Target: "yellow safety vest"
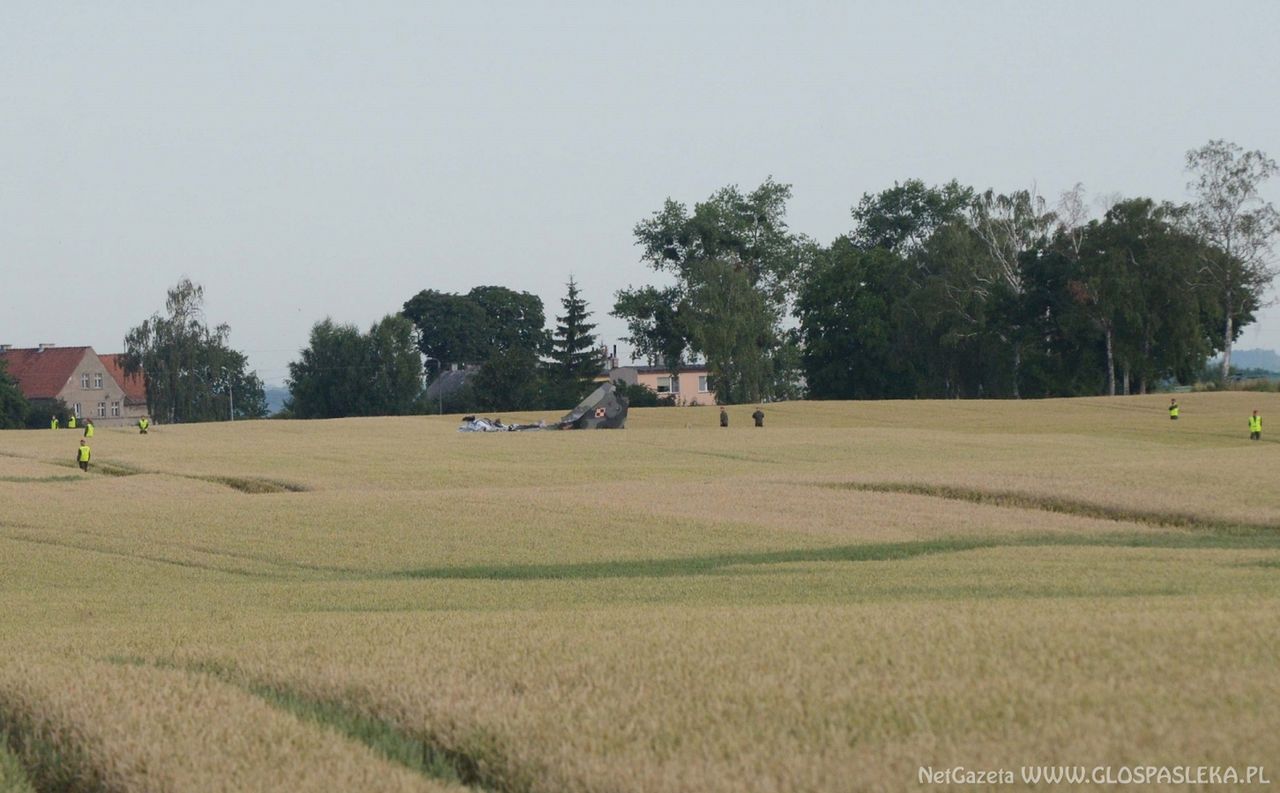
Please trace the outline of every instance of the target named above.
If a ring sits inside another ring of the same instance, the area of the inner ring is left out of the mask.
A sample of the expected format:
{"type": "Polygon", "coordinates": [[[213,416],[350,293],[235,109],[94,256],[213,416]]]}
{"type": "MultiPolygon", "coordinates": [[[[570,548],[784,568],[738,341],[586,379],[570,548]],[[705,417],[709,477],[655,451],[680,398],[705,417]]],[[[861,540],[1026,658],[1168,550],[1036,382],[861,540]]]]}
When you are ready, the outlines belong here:
{"type": "Polygon", "coordinates": [[[91,452],[90,447],[86,446],[82,446],[78,448],[80,462],[89,462],[91,452]]]}
{"type": "Polygon", "coordinates": [[[1180,409],[1177,405],[1169,407],[1169,412],[1171,417],[1178,417],[1180,409]]]}
{"type": "Polygon", "coordinates": [[[1250,416],[1249,421],[1250,433],[1260,433],[1262,430],[1262,422],[1260,416],[1250,416]]]}
{"type": "Polygon", "coordinates": [[[149,422],[145,419],[140,419],[138,422],[138,427],[144,430],[149,427],[149,422]]]}
{"type": "Polygon", "coordinates": [[[94,436],[94,425],[88,424],[85,428],[85,437],[90,438],[94,436]]]}
{"type": "Polygon", "coordinates": [[[76,419],[74,415],[69,418],[68,424],[68,428],[72,428],[72,429],[76,428],[76,419]]]}
{"type": "Polygon", "coordinates": [[[59,428],[59,421],[55,418],[51,418],[51,422],[50,427],[55,430],[59,428]]]}

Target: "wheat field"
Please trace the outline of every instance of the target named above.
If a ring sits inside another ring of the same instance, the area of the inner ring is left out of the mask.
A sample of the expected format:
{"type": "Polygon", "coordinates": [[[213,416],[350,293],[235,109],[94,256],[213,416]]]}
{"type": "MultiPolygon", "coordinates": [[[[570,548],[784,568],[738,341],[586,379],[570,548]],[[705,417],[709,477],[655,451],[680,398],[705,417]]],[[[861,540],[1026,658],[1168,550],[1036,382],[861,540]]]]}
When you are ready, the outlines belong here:
{"type": "Polygon", "coordinates": [[[1280,433],[1251,443],[1245,418],[1253,408],[1280,421],[1280,394],[1185,394],[1181,420],[1167,420],[1167,396],[1013,402],[790,403],[765,406],[766,428],[751,427],[751,406],[730,407],[731,428],[719,429],[715,407],[633,410],[627,431],[457,434],[456,416],[219,424],[98,431],[89,475],[70,466],[79,433],[44,430],[0,434],[0,791],[79,791],[829,791],[917,789],[920,766],[994,768],[1031,764],[1265,766],[1280,754],[1280,492],[1274,485],[1280,433]]]}

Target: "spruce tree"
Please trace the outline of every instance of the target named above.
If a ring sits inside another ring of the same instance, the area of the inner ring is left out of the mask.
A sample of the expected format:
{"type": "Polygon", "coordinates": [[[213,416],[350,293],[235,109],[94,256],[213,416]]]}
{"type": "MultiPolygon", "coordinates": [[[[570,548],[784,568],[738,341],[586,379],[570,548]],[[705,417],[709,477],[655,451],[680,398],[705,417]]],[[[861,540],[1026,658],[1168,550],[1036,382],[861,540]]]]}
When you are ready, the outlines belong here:
{"type": "Polygon", "coordinates": [[[596,325],[587,321],[591,314],[572,276],[568,284],[567,294],[561,301],[564,311],[563,315],[557,317],[557,325],[553,335],[551,353],[550,378],[558,400],[571,399],[575,401],[583,397],[600,372],[603,363],[597,350],[595,339],[592,333],[596,325]]]}

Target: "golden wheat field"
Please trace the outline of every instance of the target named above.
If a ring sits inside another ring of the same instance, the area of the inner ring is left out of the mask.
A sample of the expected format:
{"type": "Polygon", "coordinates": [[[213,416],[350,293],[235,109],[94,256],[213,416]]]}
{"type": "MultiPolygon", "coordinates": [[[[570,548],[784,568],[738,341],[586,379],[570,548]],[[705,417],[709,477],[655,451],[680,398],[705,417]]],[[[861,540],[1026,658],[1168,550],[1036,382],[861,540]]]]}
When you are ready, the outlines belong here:
{"type": "Polygon", "coordinates": [[[766,428],[750,427],[751,406],[730,408],[731,428],[717,428],[715,408],[633,410],[627,431],[458,434],[456,416],[221,424],[98,431],[89,475],[70,466],[78,432],[0,432],[0,792],[16,791],[700,791],[888,791],[921,789],[920,767],[991,769],[1052,764],[1095,766],[1263,766],[1274,781],[1280,769],[1280,395],[1185,394],[1181,420],[1167,420],[1167,396],[1024,402],[791,403],[766,406],[766,428]],[[1245,417],[1256,407],[1277,431],[1251,443],[1245,417]]]}

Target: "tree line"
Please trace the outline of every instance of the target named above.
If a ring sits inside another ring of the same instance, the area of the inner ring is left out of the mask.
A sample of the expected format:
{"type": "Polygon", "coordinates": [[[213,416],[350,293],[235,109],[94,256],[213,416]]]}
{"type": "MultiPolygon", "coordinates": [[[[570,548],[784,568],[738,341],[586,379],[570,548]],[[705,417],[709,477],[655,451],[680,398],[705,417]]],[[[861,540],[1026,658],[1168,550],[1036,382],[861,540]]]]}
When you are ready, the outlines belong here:
{"type": "Polygon", "coordinates": [[[817,399],[1069,396],[1145,392],[1158,383],[1193,380],[1211,355],[1222,354],[1221,377],[1229,373],[1232,344],[1260,306],[1275,274],[1271,246],[1280,228],[1276,211],[1258,192],[1277,169],[1274,159],[1224,141],[1214,141],[1186,155],[1193,201],[1181,205],[1142,197],[1113,201],[1100,218],[1090,218],[1081,185],[1050,202],[1031,189],[1000,193],[952,183],[932,186],[913,179],[865,196],[851,209],[851,230],[825,245],[788,230],[785,220],[791,189],[770,179],[750,193],[728,186],[690,209],[672,200],[634,228],[643,259],[669,282],[620,290],[612,313],[628,322],[631,342],[642,356],[673,371],[694,356],[704,356],[716,395],[728,403],[791,398],[801,394],[817,399]]]}
{"type": "MultiPolygon", "coordinates": [[[[706,361],[712,389],[724,404],[786,399],[1026,397],[1143,393],[1168,381],[1187,383],[1201,375],[1206,359],[1220,354],[1220,379],[1230,374],[1232,345],[1257,312],[1275,275],[1273,244],[1280,231],[1280,216],[1259,190],[1278,170],[1266,154],[1217,139],[1186,154],[1191,202],[1176,203],[1143,197],[1112,200],[1099,217],[1091,217],[1082,185],[1050,201],[1031,188],[1007,192],[910,180],[862,197],[851,209],[851,229],[826,245],[791,230],[785,221],[792,187],[769,179],[749,193],[729,185],[690,207],[671,199],[634,227],[634,241],[659,282],[618,289],[611,313],[625,322],[635,354],[674,373],[692,361],[706,361]]],[[[289,366],[287,415],[301,418],[569,408],[589,391],[604,367],[589,308],[572,278],[550,329],[539,296],[501,286],[479,286],[462,295],[425,288],[367,330],[325,319],[313,326],[307,346],[289,366]],[[466,369],[461,385],[428,401],[423,382],[466,369]]],[[[262,382],[228,341],[230,328],[204,321],[202,288],[185,278],[168,292],[166,306],[126,334],[126,372],[143,372],[151,414],[167,423],[259,417],[267,412],[262,382]]],[[[10,378],[0,368],[0,424],[30,422],[30,413],[10,378]]],[[[659,404],[657,395],[632,387],[633,404],[659,404]]]]}

